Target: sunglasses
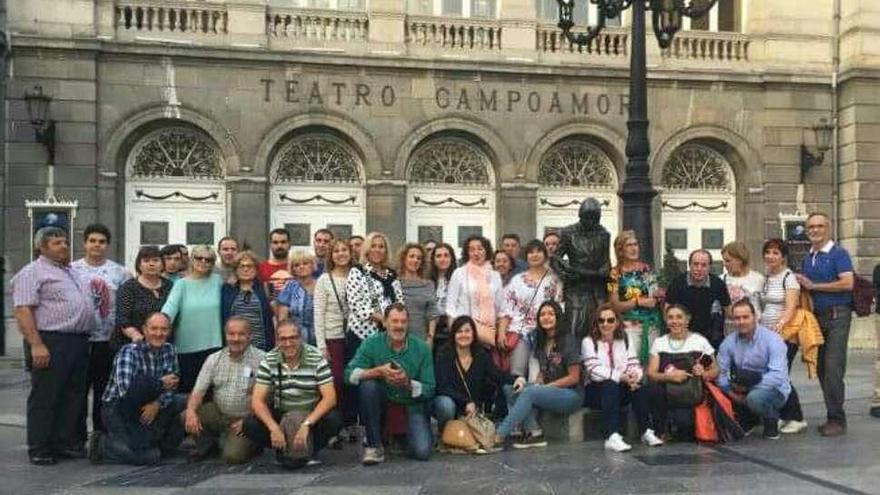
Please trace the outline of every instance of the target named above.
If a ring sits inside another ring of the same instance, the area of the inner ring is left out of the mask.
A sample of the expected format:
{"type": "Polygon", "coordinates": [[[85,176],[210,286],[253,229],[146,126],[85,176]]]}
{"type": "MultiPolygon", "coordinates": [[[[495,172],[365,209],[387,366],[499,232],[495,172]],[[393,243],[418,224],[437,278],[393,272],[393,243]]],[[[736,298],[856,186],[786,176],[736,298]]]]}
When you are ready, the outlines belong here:
{"type": "Polygon", "coordinates": [[[213,263],[216,261],[213,257],[195,256],[192,258],[196,261],[198,261],[208,263],[213,263]]]}
{"type": "Polygon", "coordinates": [[[598,318],[598,322],[601,324],[613,324],[617,322],[617,320],[614,316],[609,318],[598,318]]]}

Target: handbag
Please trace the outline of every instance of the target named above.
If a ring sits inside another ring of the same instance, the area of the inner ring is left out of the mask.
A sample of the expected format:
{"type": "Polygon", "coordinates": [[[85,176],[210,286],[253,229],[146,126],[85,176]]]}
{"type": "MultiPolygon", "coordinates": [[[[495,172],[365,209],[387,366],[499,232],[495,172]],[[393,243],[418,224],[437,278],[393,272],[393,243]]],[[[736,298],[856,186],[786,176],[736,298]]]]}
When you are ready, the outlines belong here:
{"type": "MultiPolygon", "coordinates": [[[[467,425],[478,444],[484,449],[488,450],[494,448],[495,427],[494,423],[481,412],[483,411],[479,411],[471,418],[466,417],[461,419],[467,425]]],[[[455,365],[470,401],[477,404],[472,395],[464,376],[462,368],[456,354],[455,365]]]]}
{"type": "MultiPolygon", "coordinates": [[[[703,381],[698,377],[690,376],[684,382],[678,383],[665,383],[667,403],[672,408],[693,408],[702,402],[704,396],[703,391],[703,381]]],[[[690,356],[686,356],[677,360],[673,365],[677,368],[682,370],[689,371],[694,367],[694,359],[690,356]]]]}

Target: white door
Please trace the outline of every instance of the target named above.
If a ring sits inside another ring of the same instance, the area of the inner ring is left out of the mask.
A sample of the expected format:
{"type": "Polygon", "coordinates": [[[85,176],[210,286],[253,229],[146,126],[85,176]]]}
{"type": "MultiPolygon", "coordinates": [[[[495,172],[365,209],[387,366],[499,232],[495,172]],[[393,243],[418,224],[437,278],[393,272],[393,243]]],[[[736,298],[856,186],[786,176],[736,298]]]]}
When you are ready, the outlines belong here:
{"type": "Polygon", "coordinates": [[[126,188],[126,243],[125,258],[127,266],[132,267],[140,246],[149,245],[163,246],[169,244],[183,244],[189,246],[205,244],[214,247],[221,237],[226,236],[226,192],[223,183],[196,184],[184,181],[164,181],[160,183],[127,183],[126,188]]]}
{"type": "Polygon", "coordinates": [[[323,228],[329,229],[336,238],[346,239],[354,234],[365,235],[364,190],[359,186],[335,186],[323,184],[286,184],[273,186],[271,190],[271,228],[285,227],[291,234],[291,248],[311,249],[313,236],[316,230],[323,228]]]}
{"type": "Polygon", "coordinates": [[[480,235],[494,241],[495,237],[495,195],[493,191],[461,188],[453,190],[421,186],[410,187],[407,194],[407,241],[423,243],[429,240],[448,243],[457,250],[457,255],[461,256],[461,245],[470,235],[480,235]]]}
{"type": "Polygon", "coordinates": [[[735,200],[733,195],[671,193],[666,191],[662,196],[662,221],[661,246],[670,246],[685,270],[689,253],[697,249],[705,249],[711,253],[713,259],[712,272],[718,274],[722,273],[721,250],[726,243],[735,240],[735,200]]]}

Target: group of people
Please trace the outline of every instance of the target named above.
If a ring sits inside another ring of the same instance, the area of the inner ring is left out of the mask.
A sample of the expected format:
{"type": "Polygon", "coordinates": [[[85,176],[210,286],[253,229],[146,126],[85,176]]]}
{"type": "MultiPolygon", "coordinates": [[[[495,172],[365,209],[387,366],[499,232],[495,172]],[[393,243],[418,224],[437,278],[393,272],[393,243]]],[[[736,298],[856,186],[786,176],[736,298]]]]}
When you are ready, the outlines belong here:
{"type": "Polygon", "coordinates": [[[853,268],[847,251],[830,240],[830,219],[819,212],[806,221],[811,248],[798,274],[787,267],[787,243],[773,238],[763,245],[764,274],[751,269],[748,248],[737,240],[722,249],[725,274],[711,274],[712,254],[702,249],[690,253],[687,270],[662,289],[654,269],[642,260],[634,232],[622,231],[612,243],[617,262],[605,274],[591,273],[589,278],[602,281],[599,299],[580,328],[559,267],[561,236],[554,231],[521,247],[518,235],[505,234],[498,252],[485,237],[472,236],[463,243],[459,260],[453,247],[443,242],[406,243],[393,259],[389,237],[379,232],[339,240],[326,228],[314,233],[312,251],[291,250],[289,231],[275,228],[269,235],[270,258],[264,260],[228,236],[213,246],[144,246],[137,253],[133,274],[105,256],[112,234],[101,224],[88,225],[83,234],[84,257],[71,263],[67,232],[54,226],[40,229],[33,240],[38,256],[13,278],[15,314],[26,343],[32,386],[27,405],[29,457],[34,464],[51,465],[64,458],[88,456],[93,462],[151,464],[176,453],[183,442],[193,460],[220,452],[227,463],[244,463],[267,447],[275,450],[279,462],[296,467],[316,462],[315,453],[326,446],[340,448],[363,430],[363,464],[383,463],[386,449],[406,449],[413,458],[427,461],[448,421],[480,415],[495,419],[495,447],[545,447],[541,416],[568,415],[585,406],[602,411],[607,450],[629,451],[620,412],[630,405],[642,443],[657,447],[672,438],[694,439],[694,407],[702,395],[703,382],[714,382],[736,407],[736,419],[746,432],[761,424],[766,438],[802,431],[807,425],[788,373],[797,352],[821,383],[828,415],[820,434],[833,437],[846,432],[843,379],[852,306],[853,268]],[[87,435],[88,395],[91,390],[92,435],[87,435]]]}

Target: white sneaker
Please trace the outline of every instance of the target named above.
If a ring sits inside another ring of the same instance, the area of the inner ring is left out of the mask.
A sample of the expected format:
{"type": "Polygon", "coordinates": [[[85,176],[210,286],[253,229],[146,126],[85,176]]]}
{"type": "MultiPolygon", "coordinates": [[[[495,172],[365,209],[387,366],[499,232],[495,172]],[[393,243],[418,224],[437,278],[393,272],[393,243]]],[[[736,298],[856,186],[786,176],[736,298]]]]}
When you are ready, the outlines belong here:
{"type": "Polygon", "coordinates": [[[367,466],[374,465],[384,462],[384,450],[381,448],[374,448],[366,447],[364,450],[364,454],[362,460],[362,464],[367,466]]]}
{"type": "Polygon", "coordinates": [[[799,433],[805,431],[808,425],[809,424],[805,421],[790,420],[783,422],[784,424],[780,426],[779,431],[785,434],[794,434],[799,433]]]}
{"type": "Polygon", "coordinates": [[[616,452],[623,452],[631,450],[631,445],[627,444],[623,439],[619,433],[614,433],[606,440],[604,445],[606,450],[612,450],[616,452]]]}
{"type": "Polygon", "coordinates": [[[660,446],[664,444],[663,440],[657,437],[652,429],[647,429],[641,437],[642,443],[650,447],[660,446]]]}

